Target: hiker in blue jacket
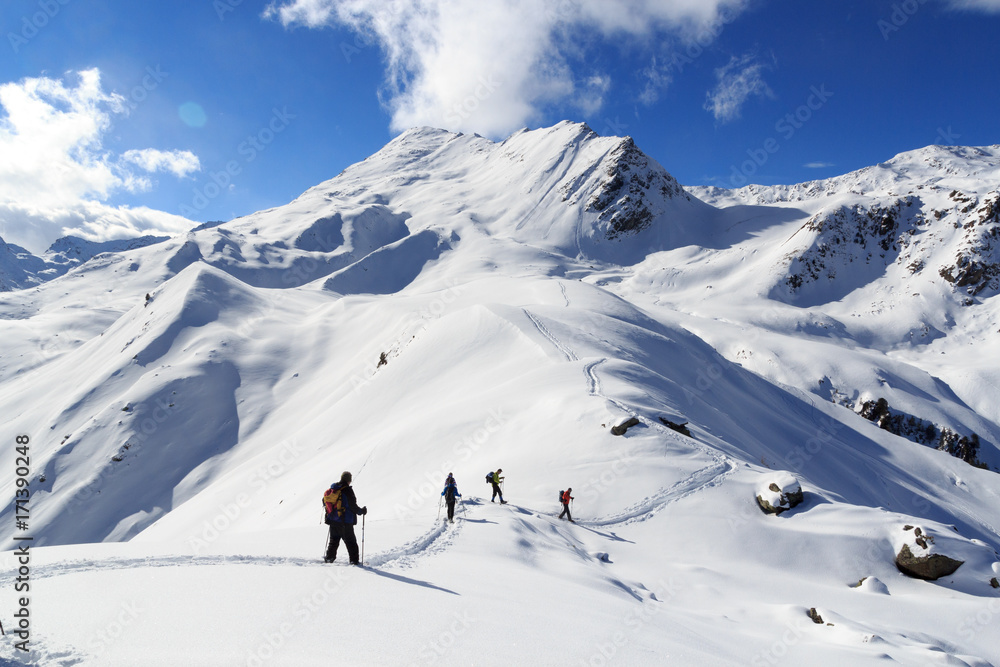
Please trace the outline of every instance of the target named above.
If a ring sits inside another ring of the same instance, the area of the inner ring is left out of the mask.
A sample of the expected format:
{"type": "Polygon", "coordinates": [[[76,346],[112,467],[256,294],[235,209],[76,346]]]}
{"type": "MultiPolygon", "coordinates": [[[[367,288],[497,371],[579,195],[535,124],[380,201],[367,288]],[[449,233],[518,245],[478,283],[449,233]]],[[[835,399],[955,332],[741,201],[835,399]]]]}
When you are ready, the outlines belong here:
{"type": "Polygon", "coordinates": [[[457,488],[457,485],[452,473],[448,473],[444,488],[441,494],[444,498],[447,505],[448,514],[447,515],[449,522],[454,523],[454,511],[456,499],[462,497],[457,488]]]}

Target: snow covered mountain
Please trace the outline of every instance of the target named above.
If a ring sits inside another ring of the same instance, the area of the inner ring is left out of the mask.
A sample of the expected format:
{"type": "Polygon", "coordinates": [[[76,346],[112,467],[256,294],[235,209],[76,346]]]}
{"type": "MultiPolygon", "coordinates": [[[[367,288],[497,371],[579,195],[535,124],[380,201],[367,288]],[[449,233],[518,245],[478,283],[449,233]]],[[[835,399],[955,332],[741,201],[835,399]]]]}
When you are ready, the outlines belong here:
{"type": "Polygon", "coordinates": [[[72,236],[63,237],[54,242],[40,257],[19,246],[7,244],[0,238],[0,292],[22,289],[59,277],[68,271],[102,253],[122,252],[143,247],[164,241],[169,237],[148,236],[103,242],[94,242],[72,236]]]}
{"type": "Polygon", "coordinates": [[[836,179],[786,187],[684,188],[628,138],[600,137],[584,125],[565,122],[498,141],[426,128],[407,131],[370,158],[282,206],[143,247],[94,255],[56,279],[0,295],[2,441],[30,437],[28,528],[16,525],[14,445],[0,450],[4,479],[2,609],[15,609],[16,538],[31,535],[31,655],[4,643],[0,657],[29,664],[301,665],[327,660],[334,627],[339,657],[350,664],[844,664],[999,664],[993,625],[1000,609],[1000,408],[996,234],[999,148],[926,148],[836,179]],[[368,505],[365,570],[323,564],[319,498],[344,469],[353,471],[359,500],[368,505]],[[962,561],[958,569],[931,582],[907,577],[896,565],[902,555],[962,561]],[[457,524],[442,524],[437,505],[448,472],[456,474],[464,502],[457,524]],[[509,505],[491,504],[483,476],[502,466],[509,505]],[[556,493],[572,485],[576,525],[559,521],[556,493]],[[802,503],[777,515],[761,512],[760,501],[783,507],[795,482],[803,488],[802,503]]]}

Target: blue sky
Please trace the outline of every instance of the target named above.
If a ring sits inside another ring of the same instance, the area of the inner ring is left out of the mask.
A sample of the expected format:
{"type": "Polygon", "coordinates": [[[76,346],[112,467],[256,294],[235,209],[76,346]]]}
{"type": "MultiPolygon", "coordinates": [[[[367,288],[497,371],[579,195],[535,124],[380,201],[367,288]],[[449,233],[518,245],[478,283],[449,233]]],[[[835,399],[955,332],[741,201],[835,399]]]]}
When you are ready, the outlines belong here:
{"type": "Polygon", "coordinates": [[[428,124],[500,138],[522,126],[539,127],[567,119],[586,121],[600,134],[627,134],[684,184],[792,183],[844,173],[929,144],[1000,144],[1000,39],[1000,0],[882,0],[815,2],[784,0],[510,0],[491,2],[460,0],[197,0],[152,3],[116,0],[7,0],[0,11],[0,237],[38,251],[67,231],[96,239],[185,229],[188,221],[224,220],[283,203],[376,151],[407,125],[428,124]]]}

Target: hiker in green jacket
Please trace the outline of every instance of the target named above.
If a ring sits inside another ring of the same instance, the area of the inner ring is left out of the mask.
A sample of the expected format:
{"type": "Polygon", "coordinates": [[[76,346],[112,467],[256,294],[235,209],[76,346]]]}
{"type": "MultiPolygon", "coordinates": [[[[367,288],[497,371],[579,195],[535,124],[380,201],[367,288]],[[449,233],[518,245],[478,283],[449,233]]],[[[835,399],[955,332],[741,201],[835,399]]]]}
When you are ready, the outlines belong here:
{"type": "Polygon", "coordinates": [[[490,482],[492,484],[493,492],[493,496],[490,502],[495,502],[495,499],[499,496],[501,504],[506,504],[506,502],[503,498],[502,492],[500,485],[505,478],[499,474],[502,473],[502,469],[498,468],[496,472],[492,474],[490,482]]]}

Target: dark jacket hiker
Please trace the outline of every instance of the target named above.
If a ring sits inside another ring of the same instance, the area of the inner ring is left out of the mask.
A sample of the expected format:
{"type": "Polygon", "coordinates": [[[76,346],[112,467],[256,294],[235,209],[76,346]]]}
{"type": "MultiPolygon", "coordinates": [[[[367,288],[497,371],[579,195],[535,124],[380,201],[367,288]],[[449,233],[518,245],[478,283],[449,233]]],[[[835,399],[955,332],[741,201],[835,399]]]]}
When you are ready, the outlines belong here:
{"type": "Polygon", "coordinates": [[[444,498],[447,505],[449,522],[453,522],[454,518],[454,511],[456,499],[462,497],[457,488],[456,481],[450,472],[445,482],[445,486],[441,494],[444,498]]]}
{"type": "Polygon", "coordinates": [[[367,514],[367,507],[359,507],[353,489],[350,485],[352,480],[352,473],[344,471],[340,482],[333,484],[324,496],[324,504],[326,508],[326,522],[329,526],[329,542],[324,560],[329,563],[335,560],[342,539],[347,548],[351,564],[359,564],[359,547],[354,531],[358,516],[367,514]]]}

